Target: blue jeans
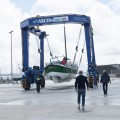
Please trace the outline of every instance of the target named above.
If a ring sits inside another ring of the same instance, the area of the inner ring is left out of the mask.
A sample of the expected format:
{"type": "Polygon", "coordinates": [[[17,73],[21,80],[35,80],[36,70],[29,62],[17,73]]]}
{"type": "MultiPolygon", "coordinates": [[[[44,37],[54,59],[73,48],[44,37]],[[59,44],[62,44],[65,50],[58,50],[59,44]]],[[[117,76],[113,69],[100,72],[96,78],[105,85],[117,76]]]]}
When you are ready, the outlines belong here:
{"type": "Polygon", "coordinates": [[[108,87],[108,83],[103,83],[103,90],[104,94],[107,94],[108,87]]]}
{"type": "Polygon", "coordinates": [[[82,104],[84,107],[85,103],[85,96],[86,90],[84,89],[78,89],[78,104],[80,104],[81,102],[81,98],[82,96],[82,104]]]}

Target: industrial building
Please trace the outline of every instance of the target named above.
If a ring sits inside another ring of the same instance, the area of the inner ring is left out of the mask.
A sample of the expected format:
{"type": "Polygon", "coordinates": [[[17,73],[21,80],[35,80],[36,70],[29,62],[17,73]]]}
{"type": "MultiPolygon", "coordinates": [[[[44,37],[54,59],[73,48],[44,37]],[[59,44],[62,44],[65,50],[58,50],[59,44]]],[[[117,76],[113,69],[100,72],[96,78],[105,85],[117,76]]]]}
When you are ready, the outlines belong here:
{"type": "Polygon", "coordinates": [[[108,74],[112,77],[120,77],[120,64],[112,64],[108,65],[99,65],[97,66],[98,72],[100,75],[103,73],[103,70],[106,70],[108,74]]]}

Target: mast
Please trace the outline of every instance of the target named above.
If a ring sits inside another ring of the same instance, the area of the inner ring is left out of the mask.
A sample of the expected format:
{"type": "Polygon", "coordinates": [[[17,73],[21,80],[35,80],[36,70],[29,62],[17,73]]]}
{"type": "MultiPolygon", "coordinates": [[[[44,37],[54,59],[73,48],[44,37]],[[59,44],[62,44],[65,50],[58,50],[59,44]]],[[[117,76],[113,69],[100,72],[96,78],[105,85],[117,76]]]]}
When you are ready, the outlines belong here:
{"type": "Polygon", "coordinates": [[[66,39],[66,35],[65,26],[65,22],[64,25],[64,35],[65,47],[65,56],[67,60],[67,50],[66,39]]]}

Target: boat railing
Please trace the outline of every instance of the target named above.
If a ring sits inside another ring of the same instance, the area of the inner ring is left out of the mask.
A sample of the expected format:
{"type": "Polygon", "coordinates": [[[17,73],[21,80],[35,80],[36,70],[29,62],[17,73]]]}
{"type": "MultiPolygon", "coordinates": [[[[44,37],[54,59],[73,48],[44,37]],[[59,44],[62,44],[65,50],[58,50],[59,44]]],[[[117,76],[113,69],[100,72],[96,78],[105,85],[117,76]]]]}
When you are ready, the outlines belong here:
{"type": "Polygon", "coordinates": [[[65,66],[71,69],[78,69],[78,66],[75,64],[70,63],[66,63],[65,66]]]}
{"type": "Polygon", "coordinates": [[[65,65],[61,64],[61,61],[59,60],[55,61],[50,61],[50,63],[46,64],[46,66],[51,65],[59,65],[65,67],[67,67],[71,69],[76,69],[77,71],[78,67],[76,64],[72,64],[71,62],[66,63],[65,65]]]}

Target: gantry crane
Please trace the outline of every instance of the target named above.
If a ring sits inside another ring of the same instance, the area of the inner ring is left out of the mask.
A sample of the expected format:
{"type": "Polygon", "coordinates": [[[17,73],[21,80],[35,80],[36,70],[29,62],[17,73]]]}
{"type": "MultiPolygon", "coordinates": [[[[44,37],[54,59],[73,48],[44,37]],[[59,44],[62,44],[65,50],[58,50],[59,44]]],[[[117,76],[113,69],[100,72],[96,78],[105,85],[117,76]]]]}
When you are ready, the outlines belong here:
{"type": "MultiPolygon", "coordinates": [[[[35,82],[33,77],[30,78],[30,74],[32,70],[32,73],[36,67],[35,66],[32,68],[29,67],[29,44],[28,46],[29,38],[29,32],[34,34],[38,36],[40,40],[40,65],[37,70],[42,74],[44,71],[44,39],[46,36],[46,32],[42,31],[39,28],[38,30],[38,26],[51,25],[60,24],[71,23],[80,24],[84,26],[85,35],[86,45],[87,52],[88,70],[88,75],[90,87],[92,87],[94,86],[94,82],[96,82],[96,76],[97,70],[95,56],[94,48],[93,35],[93,31],[91,23],[90,17],[84,15],[72,14],[64,14],[60,15],[44,16],[40,16],[29,18],[25,20],[20,23],[21,28],[22,42],[22,52],[23,68],[23,72],[25,72],[25,76],[23,78],[23,84],[25,90],[30,89],[30,85],[35,82]],[[36,27],[37,25],[37,29],[36,27]]],[[[45,86],[45,82],[44,81],[43,87],[45,86]]]]}

